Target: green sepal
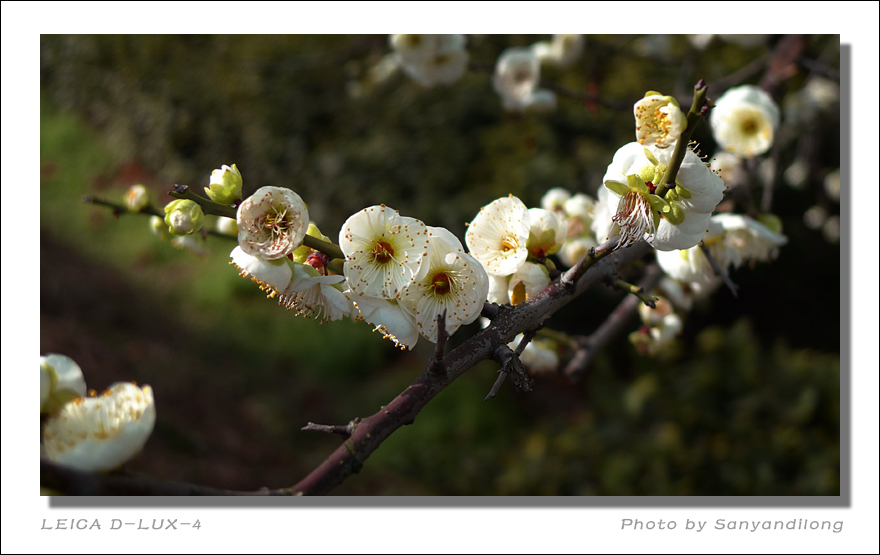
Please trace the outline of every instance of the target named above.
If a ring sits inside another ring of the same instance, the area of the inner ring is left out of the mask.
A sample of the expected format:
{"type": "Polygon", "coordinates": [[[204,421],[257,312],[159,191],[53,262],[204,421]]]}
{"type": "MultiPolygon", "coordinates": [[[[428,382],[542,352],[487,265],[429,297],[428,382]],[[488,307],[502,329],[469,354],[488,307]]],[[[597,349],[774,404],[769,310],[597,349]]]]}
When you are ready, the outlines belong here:
{"type": "Polygon", "coordinates": [[[636,175],[628,175],[627,179],[630,190],[633,190],[640,194],[644,196],[651,194],[649,189],[645,183],[646,182],[636,175]]]}
{"type": "Polygon", "coordinates": [[[664,218],[668,220],[672,225],[678,225],[682,223],[685,217],[684,211],[679,204],[675,203],[669,203],[669,211],[663,213],[664,218]]]}
{"type": "Polygon", "coordinates": [[[676,201],[680,200],[680,196],[678,194],[675,190],[676,189],[671,189],[666,192],[664,199],[665,198],[668,202],[676,201]]]}
{"type": "Polygon", "coordinates": [[[646,197],[653,211],[665,214],[669,211],[669,203],[664,199],[654,194],[650,194],[646,197]]]}
{"type": "Polygon", "coordinates": [[[655,167],[659,165],[660,163],[656,158],[651,152],[649,149],[645,148],[643,150],[646,157],[651,163],[655,167]]]}
{"type": "Polygon", "coordinates": [[[647,91],[644,95],[643,99],[651,96],[663,96],[660,92],[654,91],[647,91]]]}
{"type": "Polygon", "coordinates": [[[625,196],[630,190],[628,186],[621,183],[617,181],[613,181],[609,180],[604,183],[607,188],[611,191],[621,196],[625,196]]]}
{"type": "Polygon", "coordinates": [[[691,199],[692,195],[690,191],[683,187],[678,183],[676,183],[675,192],[682,198],[687,199],[691,199]]]}
{"type": "Polygon", "coordinates": [[[645,166],[640,170],[638,174],[639,178],[646,182],[655,182],[656,176],[656,169],[652,166],[645,166]]]}

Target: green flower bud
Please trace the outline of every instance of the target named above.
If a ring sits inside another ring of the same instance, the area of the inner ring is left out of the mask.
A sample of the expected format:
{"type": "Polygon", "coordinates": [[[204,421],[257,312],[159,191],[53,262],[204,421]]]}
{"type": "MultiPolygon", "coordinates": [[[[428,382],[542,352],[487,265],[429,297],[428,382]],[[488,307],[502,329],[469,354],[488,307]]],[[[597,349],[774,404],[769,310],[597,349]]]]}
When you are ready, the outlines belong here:
{"type": "Polygon", "coordinates": [[[234,163],[231,167],[224,165],[219,169],[215,169],[211,175],[209,187],[204,188],[206,193],[210,199],[220,204],[231,205],[241,199],[243,181],[240,173],[234,163]]]}
{"type": "Polygon", "coordinates": [[[205,219],[205,215],[202,209],[198,204],[191,200],[185,199],[178,199],[165,206],[165,222],[168,227],[170,233],[174,235],[187,235],[199,231],[203,227],[205,219]]]}
{"type": "Polygon", "coordinates": [[[173,236],[169,231],[168,225],[165,223],[164,219],[158,216],[152,215],[149,222],[151,230],[153,233],[162,239],[165,240],[172,238],[173,236]]]}

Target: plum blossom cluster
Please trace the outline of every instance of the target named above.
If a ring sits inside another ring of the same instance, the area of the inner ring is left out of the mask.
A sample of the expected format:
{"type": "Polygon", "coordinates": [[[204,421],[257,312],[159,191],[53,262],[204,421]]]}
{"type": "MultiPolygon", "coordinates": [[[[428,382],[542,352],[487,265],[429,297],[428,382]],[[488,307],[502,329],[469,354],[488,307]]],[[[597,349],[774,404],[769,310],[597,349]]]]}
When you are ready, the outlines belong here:
{"type": "Polygon", "coordinates": [[[240,204],[237,214],[238,245],[231,253],[232,263],[271,297],[277,297],[280,304],[302,315],[324,322],[350,317],[368,322],[402,348],[413,348],[420,335],[433,342],[438,340],[438,316],[445,313],[444,330],[450,334],[478,318],[488,293],[488,277],[477,260],[464,251],[460,241],[447,229],[429,226],[414,218],[402,216],[394,209],[384,205],[370,206],[349,217],[340,229],[337,248],[309,219],[307,208],[299,195],[287,189],[264,186],[240,204]],[[324,250],[303,244],[307,236],[315,240],[311,245],[324,245],[324,250]],[[340,260],[333,260],[325,251],[341,252],[340,260]]]}
{"type": "Polygon", "coordinates": [[[574,266],[581,259],[588,254],[590,248],[598,246],[595,234],[592,230],[595,215],[596,199],[584,193],[577,193],[573,194],[561,186],[548,190],[541,200],[541,205],[543,209],[555,212],[557,216],[565,220],[567,227],[567,235],[557,255],[561,262],[568,267],[574,266]]]}
{"type": "Polygon", "coordinates": [[[154,427],[156,415],[152,389],[147,385],[140,387],[133,383],[119,382],[99,394],[94,391],[87,392],[86,385],[81,369],[71,358],[64,355],[50,354],[40,358],[41,400],[41,414],[46,415],[41,432],[41,458],[84,471],[107,471],[116,469],[142,450],[154,427]]]}
{"type": "Polygon", "coordinates": [[[554,267],[547,257],[559,252],[568,234],[568,223],[557,212],[541,208],[528,209],[520,199],[511,195],[496,200],[484,207],[469,225],[465,239],[469,250],[482,265],[489,277],[488,301],[500,304],[517,305],[535,296],[550,283],[549,269],[554,267]]]}

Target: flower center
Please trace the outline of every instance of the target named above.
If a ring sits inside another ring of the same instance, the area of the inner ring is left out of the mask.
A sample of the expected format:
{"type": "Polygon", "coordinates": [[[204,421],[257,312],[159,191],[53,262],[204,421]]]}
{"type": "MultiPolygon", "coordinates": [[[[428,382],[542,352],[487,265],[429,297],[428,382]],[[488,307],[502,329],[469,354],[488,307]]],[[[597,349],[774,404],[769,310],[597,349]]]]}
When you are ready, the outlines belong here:
{"type": "Polygon", "coordinates": [[[438,273],[432,278],[430,286],[433,290],[435,294],[441,295],[445,295],[449,293],[451,289],[451,281],[449,277],[446,273],[438,273]]]}
{"type": "Polygon", "coordinates": [[[286,218],[287,214],[287,207],[280,211],[271,211],[266,214],[263,221],[263,227],[269,231],[273,243],[278,243],[286,235],[290,233],[291,222],[286,218]]]}
{"type": "Polygon", "coordinates": [[[613,222],[619,226],[620,239],[618,245],[620,249],[641,240],[645,233],[653,234],[655,230],[653,214],[650,205],[645,197],[635,191],[629,191],[620,201],[617,212],[612,218],[613,222]]]}
{"type": "Polygon", "coordinates": [[[515,251],[518,249],[518,242],[516,238],[511,236],[504,236],[501,241],[501,250],[503,253],[507,253],[512,250],[515,251]]]}
{"type": "Polygon", "coordinates": [[[744,119],[741,124],[741,131],[745,134],[750,135],[754,134],[758,131],[759,125],[757,120],[753,117],[749,117],[744,119]]]}
{"type": "Polygon", "coordinates": [[[372,253],[376,262],[380,264],[385,264],[393,260],[394,250],[389,243],[382,241],[376,242],[372,253]]]}

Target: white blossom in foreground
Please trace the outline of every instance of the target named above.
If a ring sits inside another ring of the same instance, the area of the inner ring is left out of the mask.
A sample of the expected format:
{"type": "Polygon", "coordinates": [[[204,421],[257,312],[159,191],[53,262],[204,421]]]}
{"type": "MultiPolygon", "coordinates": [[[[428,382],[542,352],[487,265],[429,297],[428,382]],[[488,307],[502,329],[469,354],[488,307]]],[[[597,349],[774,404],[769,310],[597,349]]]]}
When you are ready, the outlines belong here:
{"type": "Polygon", "coordinates": [[[676,100],[672,97],[654,93],[650,93],[634,104],[634,114],[636,122],[636,137],[638,142],[645,146],[655,146],[661,149],[667,148],[675,144],[687,125],[687,121],[676,100]]]}
{"type": "Polygon", "coordinates": [[[43,451],[49,460],[84,471],[107,471],[119,467],[142,449],[154,427],[156,415],[152,389],[148,386],[139,387],[131,383],[118,383],[95,397],[78,397],[66,404],[59,413],[49,418],[43,430],[43,451]]]}
{"type": "Polygon", "coordinates": [[[286,258],[274,260],[269,260],[248,254],[238,245],[232,251],[230,255],[232,264],[238,268],[242,277],[248,277],[258,285],[272,299],[287,290],[293,278],[293,270],[291,261],[286,258]]]}
{"type": "Polygon", "coordinates": [[[489,277],[479,261],[464,251],[459,240],[447,229],[431,227],[429,231],[431,244],[431,252],[428,271],[424,276],[416,280],[400,293],[399,300],[402,307],[413,315],[420,332],[428,341],[437,342],[437,321],[440,314],[446,311],[445,324],[446,333],[452,335],[462,326],[473,322],[478,318],[488,295],[489,277]]]}
{"type": "Polygon", "coordinates": [[[87,389],[83,374],[76,362],[68,356],[57,354],[50,354],[40,357],[41,386],[40,390],[41,398],[41,413],[50,412],[59,408],[75,397],[85,396],[87,389]]]}
{"type": "Polygon", "coordinates": [[[562,68],[567,68],[574,64],[582,54],[584,47],[585,39],[583,35],[579,34],[558,34],[553,36],[552,41],[548,42],[544,41],[538,42],[532,45],[532,49],[542,64],[545,63],[562,68]]]}
{"type": "Polygon", "coordinates": [[[242,202],[237,211],[238,239],[239,245],[245,253],[268,260],[284,258],[302,243],[308,227],[309,217],[306,205],[298,194],[288,189],[280,187],[262,187],[242,202]]]}
{"type": "Polygon", "coordinates": [[[655,183],[659,181],[672,157],[672,149],[646,148],[635,142],[621,147],[615,154],[602,180],[612,196],[605,202],[617,202],[609,236],[619,235],[618,247],[627,246],[643,238],[656,250],[673,250],[690,248],[698,244],[708,229],[707,225],[712,212],[723,197],[725,187],[722,179],[712,172],[694,152],[688,149],[676,177],[675,186],[669,189],[663,198],[655,194],[655,183]]]}
{"type": "Polygon", "coordinates": [[[449,85],[460,79],[466,71],[469,59],[469,54],[465,48],[466,36],[459,34],[448,34],[446,35],[391,35],[391,44],[397,53],[400,65],[407,74],[425,87],[430,87],[440,84],[449,85]]]}
{"type": "Polygon", "coordinates": [[[375,326],[375,331],[379,331],[386,338],[391,340],[402,349],[412,349],[418,340],[419,330],[413,316],[399,305],[398,301],[366,296],[358,296],[347,289],[347,294],[356,307],[357,314],[353,317],[357,320],[362,320],[375,326]]]}
{"type": "Polygon", "coordinates": [[[410,283],[424,276],[427,269],[427,260],[429,253],[429,238],[426,225],[418,219],[400,216],[398,212],[384,205],[376,205],[364,209],[348,218],[339,232],[339,246],[345,255],[344,272],[353,293],[357,295],[393,299],[410,283]]]}
{"type": "Polygon", "coordinates": [[[515,273],[526,260],[528,256],[527,244],[531,225],[529,210],[521,200],[511,195],[506,198],[500,198],[481,208],[479,213],[469,225],[465,237],[469,253],[482,263],[489,275],[504,276],[515,273]]]}
{"type": "Polygon", "coordinates": [[[772,145],[780,118],[779,109],[769,95],[761,89],[752,85],[744,85],[727,90],[716,102],[709,119],[713,135],[720,147],[740,157],[753,157],[767,152],[772,145]]]}

